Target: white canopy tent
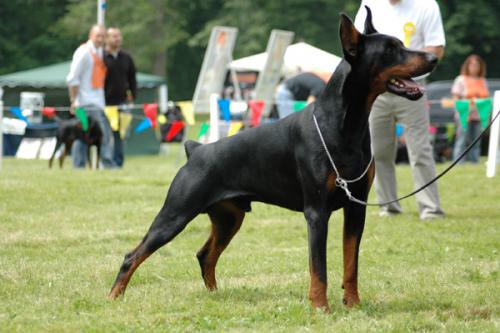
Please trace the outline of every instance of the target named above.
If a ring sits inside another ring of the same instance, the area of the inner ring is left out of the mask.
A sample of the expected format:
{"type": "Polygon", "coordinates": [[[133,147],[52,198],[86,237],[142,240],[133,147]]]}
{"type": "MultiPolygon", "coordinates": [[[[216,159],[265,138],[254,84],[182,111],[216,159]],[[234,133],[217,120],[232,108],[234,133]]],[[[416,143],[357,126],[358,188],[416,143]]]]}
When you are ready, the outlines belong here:
{"type": "MultiPolygon", "coordinates": [[[[304,42],[300,42],[295,44],[290,45],[287,49],[284,57],[283,74],[292,74],[301,71],[307,71],[323,73],[333,73],[335,69],[340,62],[341,58],[304,42]]],[[[229,65],[229,68],[238,71],[255,71],[260,72],[264,67],[267,57],[267,52],[257,54],[232,61],[229,65]]]]}

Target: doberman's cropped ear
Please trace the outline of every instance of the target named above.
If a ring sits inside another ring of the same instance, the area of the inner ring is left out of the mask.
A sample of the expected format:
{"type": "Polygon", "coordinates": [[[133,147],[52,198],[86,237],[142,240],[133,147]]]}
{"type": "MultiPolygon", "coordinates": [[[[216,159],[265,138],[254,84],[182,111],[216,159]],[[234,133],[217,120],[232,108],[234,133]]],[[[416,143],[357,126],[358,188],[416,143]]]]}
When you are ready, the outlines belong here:
{"type": "Polygon", "coordinates": [[[358,47],[360,40],[360,33],[356,29],[353,23],[349,17],[345,14],[341,14],[340,31],[340,37],[344,55],[346,58],[348,60],[356,57],[358,52],[358,47]]]}
{"type": "Polygon", "coordinates": [[[364,29],[364,34],[371,34],[379,32],[374,28],[372,20],[372,16],[371,9],[367,6],[365,4],[366,12],[367,10],[367,15],[365,20],[364,29]]]}

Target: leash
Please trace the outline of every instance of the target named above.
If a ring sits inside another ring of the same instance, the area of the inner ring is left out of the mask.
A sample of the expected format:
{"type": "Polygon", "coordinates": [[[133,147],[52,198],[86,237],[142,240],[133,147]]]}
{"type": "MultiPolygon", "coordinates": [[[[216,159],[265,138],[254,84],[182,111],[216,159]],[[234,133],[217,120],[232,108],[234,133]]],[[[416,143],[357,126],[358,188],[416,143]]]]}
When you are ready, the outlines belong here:
{"type": "Polygon", "coordinates": [[[499,110],[488,125],[480,134],[459,156],[455,161],[442,172],[426,184],[414,191],[406,195],[396,199],[381,203],[371,203],[360,200],[354,197],[348,189],[348,183],[352,183],[358,181],[363,178],[371,165],[373,161],[373,154],[365,170],[360,177],[351,180],[347,180],[341,177],[338,171],[331,155],[326,145],[313,110],[313,119],[319,136],[325,151],[336,174],[336,186],[342,189],[346,194],[349,200],[365,206],[379,206],[381,207],[410,197],[420,192],[432,184],[447,173],[450,170],[466,155],[483,136],[500,114],[499,110]]]}

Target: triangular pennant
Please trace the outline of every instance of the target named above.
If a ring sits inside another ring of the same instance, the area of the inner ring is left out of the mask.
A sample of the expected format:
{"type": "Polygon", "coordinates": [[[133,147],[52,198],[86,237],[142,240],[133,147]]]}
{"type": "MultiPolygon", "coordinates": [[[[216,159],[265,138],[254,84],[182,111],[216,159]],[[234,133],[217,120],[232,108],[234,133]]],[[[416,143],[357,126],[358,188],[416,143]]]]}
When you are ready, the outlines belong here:
{"type": "Polygon", "coordinates": [[[307,106],[307,101],[295,101],[293,104],[293,108],[294,112],[296,112],[300,111],[307,106]]]}
{"type": "Polygon", "coordinates": [[[44,107],[42,110],[42,115],[50,119],[54,117],[56,113],[56,109],[53,107],[44,107]]]}
{"type": "Polygon", "coordinates": [[[88,130],[89,124],[87,115],[85,109],[81,107],[77,107],[75,111],[75,114],[76,116],[80,121],[82,125],[82,129],[86,132],[88,130]]]}
{"type": "Polygon", "coordinates": [[[209,124],[205,122],[201,124],[200,130],[198,134],[198,139],[199,139],[206,135],[209,129],[209,124]]]}
{"type": "Polygon", "coordinates": [[[144,131],[152,127],[152,124],[149,118],[146,118],[141,121],[135,129],[135,133],[139,133],[144,131]]]}
{"type": "Polygon", "coordinates": [[[255,127],[259,125],[264,107],[265,103],[261,100],[251,100],[248,102],[251,112],[251,123],[252,127],[255,127]]]}
{"type": "Polygon", "coordinates": [[[453,139],[455,134],[455,125],[452,123],[448,123],[446,127],[447,133],[447,138],[448,142],[452,142],[453,139]]]}
{"type": "Polygon", "coordinates": [[[469,104],[470,104],[469,100],[456,100],[455,103],[455,108],[459,115],[461,126],[462,124],[463,131],[467,131],[467,125],[469,113],[469,104]]]}
{"type": "Polygon", "coordinates": [[[164,114],[160,114],[158,117],[158,122],[161,126],[162,125],[167,123],[167,119],[165,115],[164,114]]]}
{"type": "Polygon", "coordinates": [[[27,124],[28,124],[28,119],[23,115],[21,110],[20,107],[11,107],[9,111],[19,119],[23,121],[27,124]]]}
{"type": "Polygon", "coordinates": [[[488,125],[493,107],[493,102],[491,98],[486,98],[484,99],[476,99],[475,102],[479,115],[481,123],[483,129],[485,129],[488,125]]]}
{"type": "Polygon", "coordinates": [[[133,116],[132,115],[132,114],[126,112],[122,112],[121,114],[120,112],[120,135],[121,139],[124,139],[127,133],[127,131],[132,121],[133,116]]]}
{"type": "Polygon", "coordinates": [[[185,127],[185,125],[183,121],[174,121],[171,126],[167,134],[166,135],[166,142],[168,142],[172,141],[177,134],[185,127]]]}
{"type": "Polygon", "coordinates": [[[186,122],[190,125],[194,125],[195,123],[195,116],[193,110],[193,105],[191,101],[179,101],[181,102],[176,102],[176,103],[181,109],[182,114],[186,122]]]}
{"type": "Polygon", "coordinates": [[[119,115],[118,106],[107,106],[104,108],[104,112],[110,124],[112,131],[118,131],[119,129],[119,115]]]}
{"type": "Polygon", "coordinates": [[[158,104],[154,103],[152,104],[144,104],[143,110],[145,115],[150,121],[152,127],[155,128],[157,127],[158,106],[158,104]]]}
{"type": "Polygon", "coordinates": [[[231,122],[228,132],[228,137],[234,135],[238,133],[241,128],[242,128],[243,124],[241,121],[237,121],[239,122],[231,122]]]}
{"type": "Polygon", "coordinates": [[[227,122],[229,122],[231,119],[230,106],[230,100],[226,99],[219,99],[218,102],[219,107],[222,114],[222,118],[227,122]]]}

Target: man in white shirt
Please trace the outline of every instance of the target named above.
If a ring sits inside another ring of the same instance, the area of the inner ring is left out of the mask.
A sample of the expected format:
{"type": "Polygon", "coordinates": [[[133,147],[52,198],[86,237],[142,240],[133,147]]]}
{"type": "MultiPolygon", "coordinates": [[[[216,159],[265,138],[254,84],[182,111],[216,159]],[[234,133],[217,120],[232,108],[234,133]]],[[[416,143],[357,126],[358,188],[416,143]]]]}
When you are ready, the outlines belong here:
{"type": "MultiPolygon", "coordinates": [[[[435,165],[432,148],[428,132],[429,124],[429,112],[426,95],[417,101],[413,101],[388,93],[379,96],[373,105],[370,115],[370,127],[372,146],[376,167],[375,188],[379,202],[385,202],[397,198],[397,187],[395,171],[395,157],[397,146],[397,142],[395,134],[395,122],[400,123],[404,127],[409,158],[414,180],[415,188],[419,188],[435,177],[435,165]]],[[[373,25],[378,32],[396,37],[402,41],[407,47],[433,53],[441,59],[444,53],[445,39],[443,26],[438,5],[435,0],[363,0],[356,16],[355,25],[362,32],[366,15],[365,5],[371,8],[373,19],[373,25]]],[[[424,220],[444,217],[444,213],[441,209],[437,184],[435,183],[416,195],[420,218],[424,220]]],[[[401,205],[397,202],[381,208],[380,216],[391,216],[402,212],[401,205]]],[[[423,85],[423,77],[418,80],[423,85]]]]}
{"type": "MultiPolygon", "coordinates": [[[[105,37],[105,30],[103,26],[95,25],[89,30],[89,39],[86,43],[81,45],[74,53],[69,73],[66,80],[68,85],[72,111],[78,107],[84,108],[88,116],[96,121],[99,125],[103,135],[101,147],[101,159],[103,168],[114,168],[115,164],[112,157],[113,142],[112,141],[112,134],[109,122],[104,114],[105,101],[104,90],[104,83],[106,72],[106,68],[103,61],[103,48],[105,37]]],[[[87,144],[77,139],[73,144],[72,151],[73,166],[76,168],[84,168],[87,160],[87,144]]]]}

